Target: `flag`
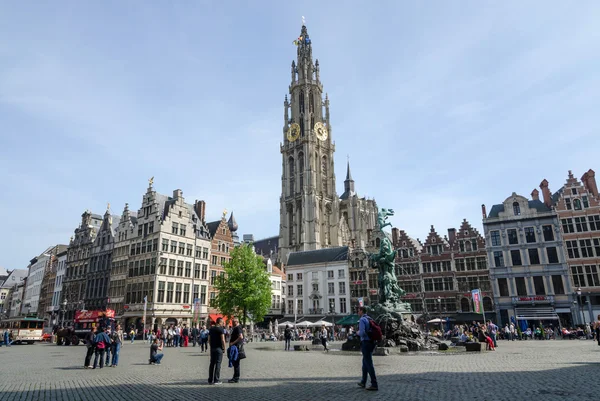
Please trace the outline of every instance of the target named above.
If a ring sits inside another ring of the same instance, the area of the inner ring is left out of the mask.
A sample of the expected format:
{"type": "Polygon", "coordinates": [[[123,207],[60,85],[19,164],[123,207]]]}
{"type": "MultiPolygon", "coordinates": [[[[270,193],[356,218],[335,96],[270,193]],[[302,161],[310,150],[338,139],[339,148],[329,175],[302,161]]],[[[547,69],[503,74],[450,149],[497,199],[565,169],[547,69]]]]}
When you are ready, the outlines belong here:
{"type": "Polygon", "coordinates": [[[145,296],[144,299],[144,303],[147,303],[147,296],[145,296]]]}
{"type": "Polygon", "coordinates": [[[483,313],[482,303],[480,291],[479,289],[475,289],[471,291],[474,311],[476,313],[483,313]]]}

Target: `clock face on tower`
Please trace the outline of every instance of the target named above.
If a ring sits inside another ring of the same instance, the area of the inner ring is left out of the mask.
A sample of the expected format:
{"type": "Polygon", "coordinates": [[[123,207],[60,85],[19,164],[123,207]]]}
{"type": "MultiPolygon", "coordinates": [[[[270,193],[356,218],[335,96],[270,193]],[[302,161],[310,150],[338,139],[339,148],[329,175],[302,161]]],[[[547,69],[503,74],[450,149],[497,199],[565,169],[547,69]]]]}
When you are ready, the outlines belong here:
{"type": "Polygon", "coordinates": [[[314,126],[314,130],[318,139],[322,141],[324,141],[327,139],[328,135],[327,129],[322,122],[316,122],[314,126]]]}
{"type": "Polygon", "coordinates": [[[299,138],[300,134],[300,127],[298,123],[292,123],[287,132],[287,137],[288,141],[293,142],[297,140],[299,138]]]}

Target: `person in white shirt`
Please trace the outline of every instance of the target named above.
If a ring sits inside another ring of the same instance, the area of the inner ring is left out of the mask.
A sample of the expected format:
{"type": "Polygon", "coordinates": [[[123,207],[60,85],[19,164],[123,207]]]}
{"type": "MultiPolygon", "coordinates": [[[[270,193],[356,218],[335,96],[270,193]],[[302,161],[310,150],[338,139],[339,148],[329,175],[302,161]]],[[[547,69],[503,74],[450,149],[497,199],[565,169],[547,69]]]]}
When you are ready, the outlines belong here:
{"type": "Polygon", "coordinates": [[[324,325],[323,325],[320,332],[320,336],[322,344],[324,347],[325,351],[327,351],[328,353],[329,350],[327,346],[327,330],[324,325]]]}
{"type": "Polygon", "coordinates": [[[513,342],[515,339],[515,327],[513,323],[511,323],[510,326],[509,331],[510,329],[510,337],[513,342]]]}

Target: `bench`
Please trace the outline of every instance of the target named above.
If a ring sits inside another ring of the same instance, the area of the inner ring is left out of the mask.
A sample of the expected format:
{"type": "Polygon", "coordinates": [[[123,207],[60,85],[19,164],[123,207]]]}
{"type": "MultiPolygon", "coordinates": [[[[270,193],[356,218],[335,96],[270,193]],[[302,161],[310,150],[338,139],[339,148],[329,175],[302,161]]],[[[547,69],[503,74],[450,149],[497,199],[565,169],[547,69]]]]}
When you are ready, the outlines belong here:
{"type": "Polygon", "coordinates": [[[465,343],[466,352],[481,352],[481,346],[482,344],[478,342],[467,342],[469,343],[465,343]]]}

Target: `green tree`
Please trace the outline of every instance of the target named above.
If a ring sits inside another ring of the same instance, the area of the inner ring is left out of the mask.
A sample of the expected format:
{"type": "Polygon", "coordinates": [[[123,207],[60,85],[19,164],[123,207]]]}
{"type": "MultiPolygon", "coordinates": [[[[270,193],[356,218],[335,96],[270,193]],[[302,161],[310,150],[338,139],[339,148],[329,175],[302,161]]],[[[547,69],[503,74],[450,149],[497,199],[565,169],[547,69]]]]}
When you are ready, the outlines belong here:
{"type": "Polygon", "coordinates": [[[254,321],[261,321],[268,312],[271,304],[271,284],[270,277],[265,268],[262,257],[255,254],[250,244],[244,244],[233,249],[230,254],[231,258],[224,266],[225,276],[223,280],[217,280],[216,286],[218,293],[215,299],[215,305],[225,316],[238,316],[245,326],[247,318],[251,315],[254,321]]]}

